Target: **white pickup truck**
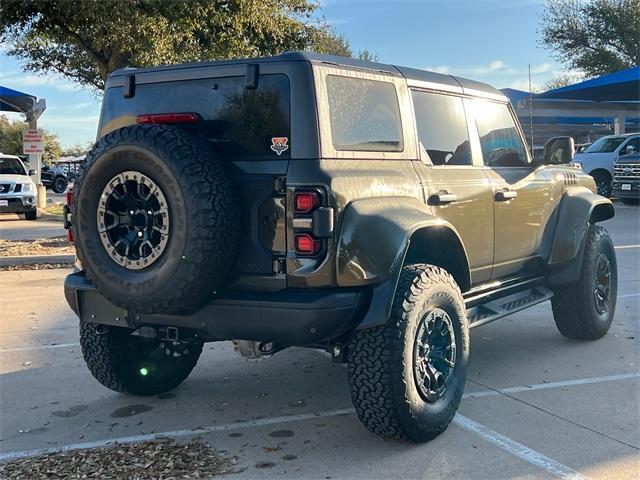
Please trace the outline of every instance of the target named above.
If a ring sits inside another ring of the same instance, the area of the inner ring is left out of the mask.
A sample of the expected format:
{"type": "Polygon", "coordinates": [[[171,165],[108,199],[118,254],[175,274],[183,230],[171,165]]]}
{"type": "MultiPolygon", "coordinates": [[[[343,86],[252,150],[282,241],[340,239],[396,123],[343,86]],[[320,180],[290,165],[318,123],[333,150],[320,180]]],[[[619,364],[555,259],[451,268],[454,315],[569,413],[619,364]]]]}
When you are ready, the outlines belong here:
{"type": "Polygon", "coordinates": [[[34,172],[28,171],[19,157],[0,153],[0,213],[13,213],[24,214],[26,220],[35,220],[37,216],[36,186],[30,177],[34,172]]]}

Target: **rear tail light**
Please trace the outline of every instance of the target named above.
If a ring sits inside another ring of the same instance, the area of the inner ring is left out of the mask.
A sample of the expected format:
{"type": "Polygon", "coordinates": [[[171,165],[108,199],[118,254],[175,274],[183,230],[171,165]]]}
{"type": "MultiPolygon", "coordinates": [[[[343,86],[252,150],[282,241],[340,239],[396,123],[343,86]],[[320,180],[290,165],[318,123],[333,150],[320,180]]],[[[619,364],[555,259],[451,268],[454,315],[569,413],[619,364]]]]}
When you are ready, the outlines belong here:
{"type": "Polygon", "coordinates": [[[303,234],[297,234],[295,237],[295,246],[297,254],[308,255],[314,255],[320,251],[322,247],[322,242],[311,235],[305,233],[303,234]]]}
{"type": "Polygon", "coordinates": [[[166,113],[162,114],[155,114],[137,115],[137,124],[167,124],[190,123],[197,123],[199,119],[198,115],[195,113],[166,113]]]}
{"type": "Polygon", "coordinates": [[[301,213],[305,214],[311,212],[320,205],[321,201],[320,195],[316,192],[310,191],[312,192],[301,192],[295,193],[294,200],[294,209],[296,213],[301,213]]]}

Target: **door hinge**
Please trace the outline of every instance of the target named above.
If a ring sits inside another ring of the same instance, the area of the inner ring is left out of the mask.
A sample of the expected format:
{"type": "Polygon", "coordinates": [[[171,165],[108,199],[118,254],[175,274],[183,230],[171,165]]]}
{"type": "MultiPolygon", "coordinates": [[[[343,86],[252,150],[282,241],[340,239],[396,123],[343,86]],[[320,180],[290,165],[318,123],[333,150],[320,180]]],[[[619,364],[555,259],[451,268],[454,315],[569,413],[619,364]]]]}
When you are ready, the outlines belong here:
{"type": "Polygon", "coordinates": [[[286,259],[284,258],[277,258],[273,263],[273,270],[275,274],[286,274],[286,259]]]}

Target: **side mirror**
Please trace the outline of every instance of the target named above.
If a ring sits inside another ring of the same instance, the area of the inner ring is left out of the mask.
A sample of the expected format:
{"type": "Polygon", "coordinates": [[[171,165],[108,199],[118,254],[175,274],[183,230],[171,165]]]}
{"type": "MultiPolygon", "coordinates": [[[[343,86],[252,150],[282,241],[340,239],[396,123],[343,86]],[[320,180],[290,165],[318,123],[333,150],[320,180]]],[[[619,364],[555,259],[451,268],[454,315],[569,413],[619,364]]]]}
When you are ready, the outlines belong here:
{"type": "Polygon", "coordinates": [[[548,140],[544,146],[544,164],[547,165],[568,164],[572,161],[574,153],[574,141],[572,137],[566,136],[568,137],[554,137],[548,140]]]}
{"type": "Polygon", "coordinates": [[[624,150],[623,156],[624,155],[629,155],[637,153],[636,148],[634,145],[627,145],[624,150]]]}
{"type": "Polygon", "coordinates": [[[36,171],[34,169],[30,169],[28,173],[29,176],[34,176],[36,175],[36,171]]]}

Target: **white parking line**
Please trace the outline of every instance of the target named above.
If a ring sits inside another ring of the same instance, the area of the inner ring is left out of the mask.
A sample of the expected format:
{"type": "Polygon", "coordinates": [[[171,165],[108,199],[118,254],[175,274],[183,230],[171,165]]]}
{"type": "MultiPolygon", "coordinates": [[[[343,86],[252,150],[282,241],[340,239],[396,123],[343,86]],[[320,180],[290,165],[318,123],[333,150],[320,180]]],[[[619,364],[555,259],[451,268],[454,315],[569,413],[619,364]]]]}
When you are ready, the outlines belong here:
{"type": "Polygon", "coordinates": [[[540,390],[573,386],[608,382],[613,381],[625,380],[635,378],[640,378],[640,372],[634,372],[632,373],[578,379],[546,383],[526,385],[492,390],[485,390],[477,392],[470,392],[463,395],[464,399],[492,396],[504,394],[517,393],[540,390]]]}
{"type": "Polygon", "coordinates": [[[501,434],[458,413],[454,418],[453,423],[466,430],[473,433],[503,450],[527,462],[560,478],[578,480],[587,478],[578,472],[565,465],[564,465],[501,434]]]}
{"type": "Polygon", "coordinates": [[[0,353],[17,352],[25,351],[42,350],[60,348],[76,347],[79,346],[79,343],[65,343],[67,344],[44,345],[40,346],[26,347],[20,347],[12,348],[0,349],[0,353]]]}
{"type": "Polygon", "coordinates": [[[632,294],[618,295],[617,297],[618,299],[625,298],[635,297],[640,296],[640,293],[634,293],[636,294],[632,294]]]}
{"type": "Polygon", "coordinates": [[[180,430],[150,434],[136,435],[89,442],[71,444],[57,447],[2,453],[0,455],[0,463],[21,458],[37,456],[47,454],[64,452],[109,446],[115,443],[131,443],[142,442],[160,438],[177,438],[194,435],[199,435],[223,431],[233,430],[294,422],[313,419],[355,414],[355,410],[351,408],[347,408],[315,413],[301,414],[260,419],[206,427],[180,430]]]}
{"type": "Polygon", "coordinates": [[[616,246],[613,248],[618,249],[629,249],[640,248],[640,244],[631,244],[633,245],[628,245],[616,246]]]}
{"type": "MultiPolygon", "coordinates": [[[[141,442],[161,438],[174,438],[255,427],[301,421],[312,419],[356,414],[352,407],[321,412],[276,417],[246,421],[200,428],[186,429],[150,434],[129,436],[89,442],[70,444],[58,447],[0,453],[0,463],[23,458],[93,448],[105,447],[116,443],[130,443],[141,442]]],[[[455,414],[454,423],[462,428],[475,434],[506,451],[546,471],[562,478],[581,479],[586,477],[568,467],[499,433],[460,414],[455,414]]],[[[462,398],[475,398],[487,396],[528,391],[621,380],[640,377],[640,372],[606,376],[513,387],[497,390],[477,392],[465,394],[462,398]]]]}

